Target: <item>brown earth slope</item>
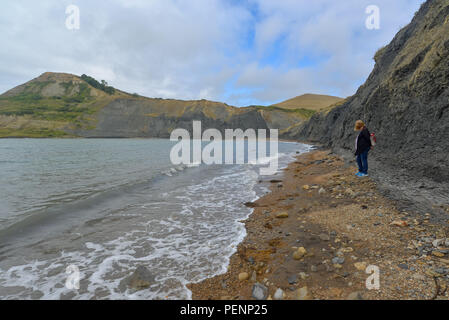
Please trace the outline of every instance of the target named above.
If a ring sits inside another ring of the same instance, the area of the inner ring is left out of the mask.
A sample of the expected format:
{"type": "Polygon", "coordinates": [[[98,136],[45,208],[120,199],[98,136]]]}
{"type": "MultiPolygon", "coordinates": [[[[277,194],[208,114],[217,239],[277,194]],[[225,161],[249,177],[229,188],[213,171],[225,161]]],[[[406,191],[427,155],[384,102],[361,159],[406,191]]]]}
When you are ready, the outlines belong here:
{"type": "Polygon", "coordinates": [[[278,107],[288,109],[307,109],[317,111],[319,111],[344,100],[343,98],[333,96],[312,94],[305,94],[276,104],[274,104],[278,107]]]}

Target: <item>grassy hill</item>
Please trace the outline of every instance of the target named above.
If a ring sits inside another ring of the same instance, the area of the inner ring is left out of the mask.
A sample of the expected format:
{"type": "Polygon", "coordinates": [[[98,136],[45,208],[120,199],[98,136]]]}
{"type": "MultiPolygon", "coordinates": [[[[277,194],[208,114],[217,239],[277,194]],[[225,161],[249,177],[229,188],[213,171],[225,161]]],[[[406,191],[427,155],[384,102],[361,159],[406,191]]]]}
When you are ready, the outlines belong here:
{"type": "Polygon", "coordinates": [[[275,106],[285,109],[303,109],[308,110],[319,111],[344,100],[343,98],[333,96],[323,95],[309,94],[305,94],[300,96],[275,104],[275,106]]]}
{"type": "Polygon", "coordinates": [[[130,96],[130,95],[110,87],[92,82],[90,83],[75,75],[60,73],[45,73],[40,76],[24,84],[10,90],[0,96],[0,137],[60,137],[69,135],[62,129],[69,124],[82,127],[83,122],[103,107],[115,99],[130,96]]]}
{"type": "Polygon", "coordinates": [[[0,138],[13,137],[167,137],[172,130],[179,127],[188,128],[188,124],[195,120],[201,120],[207,127],[220,129],[229,128],[266,128],[282,130],[309,119],[318,107],[324,105],[325,98],[319,99],[320,105],[310,94],[308,98],[299,99],[304,103],[295,108],[284,107],[288,101],[277,106],[253,106],[241,108],[230,106],[224,103],[203,100],[189,101],[169,99],[148,98],[124,92],[109,86],[104,81],[100,82],[86,75],[78,76],[72,74],[47,72],[32,80],[8,91],[0,96],[0,138]],[[310,104],[313,99],[314,105],[310,104]]]}

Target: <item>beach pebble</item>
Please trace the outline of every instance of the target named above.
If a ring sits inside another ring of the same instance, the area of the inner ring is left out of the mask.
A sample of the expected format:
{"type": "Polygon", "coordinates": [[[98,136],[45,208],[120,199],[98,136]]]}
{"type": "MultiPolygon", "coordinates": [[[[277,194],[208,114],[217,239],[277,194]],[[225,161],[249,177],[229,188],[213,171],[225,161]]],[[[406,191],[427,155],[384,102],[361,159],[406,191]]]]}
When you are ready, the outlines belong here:
{"type": "Polygon", "coordinates": [[[251,279],[249,279],[253,282],[256,282],[257,280],[257,275],[255,271],[253,271],[251,277],[251,279]]]}
{"type": "Polygon", "coordinates": [[[365,271],[367,267],[367,264],[364,262],[358,262],[354,264],[355,268],[360,271],[365,271]]]}
{"type": "Polygon", "coordinates": [[[345,262],[345,258],[341,257],[336,257],[332,259],[332,263],[335,265],[341,265],[345,262]]]}
{"type": "Polygon", "coordinates": [[[303,247],[298,248],[293,254],[293,258],[296,260],[299,260],[303,258],[307,253],[306,249],[303,247]]]}
{"type": "Polygon", "coordinates": [[[287,278],[289,279],[287,279],[289,284],[296,284],[297,282],[297,277],[296,275],[292,275],[287,278]]]}
{"type": "Polygon", "coordinates": [[[413,274],[413,279],[418,280],[424,281],[426,280],[426,276],[425,276],[421,274],[415,274],[414,276],[413,274]]]}
{"type": "Polygon", "coordinates": [[[290,217],[288,216],[290,215],[286,212],[280,212],[282,213],[278,213],[276,216],[276,218],[282,219],[290,217]]]}
{"type": "Polygon", "coordinates": [[[274,297],[274,300],[283,300],[284,298],[284,293],[282,289],[278,288],[275,293],[273,297],[274,297]]]}
{"type": "Polygon", "coordinates": [[[267,299],[268,293],[268,288],[263,285],[259,283],[257,283],[253,285],[252,292],[252,297],[257,300],[263,300],[267,299]]]}
{"type": "Polygon", "coordinates": [[[390,223],[391,226],[406,227],[408,226],[408,223],[406,221],[400,220],[395,220],[397,221],[392,221],[394,222],[390,223]]]}
{"type": "Polygon", "coordinates": [[[398,265],[399,268],[404,270],[408,270],[409,268],[410,267],[406,264],[402,263],[398,265]]]}
{"type": "Polygon", "coordinates": [[[434,271],[439,274],[445,275],[449,273],[449,269],[440,267],[441,268],[436,268],[434,271]]]}
{"type": "Polygon", "coordinates": [[[433,255],[437,257],[444,257],[445,255],[444,253],[437,251],[433,251],[432,254],[433,255]]]}
{"type": "Polygon", "coordinates": [[[302,280],[306,280],[308,277],[308,276],[305,272],[301,272],[300,271],[299,276],[302,280]]]}
{"type": "Polygon", "coordinates": [[[297,300],[312,300],[312,297],[309,292],[308,287],[303,287],[299,289],[298,289],[296,293],[296,296],[297,300]]]}
{"type": "Polygon", "coordinates": [[[222,289],[227,289],[227,284],[225,280],[223,280],[222,279],[221,284],[222,289]]]}
{"type": "Polygon", "coordinates": [[[326,234],[322,233],[324,234],[320,234],[319,237],[322,241],[330,241],[330,236],[326,234]]]}
{"type": "Polygon", "coordinates": [[[434,247],[438,247],[443,245],[445,243],[445,239],[437,239],[433,241],[432,244],[434,247]]]}
{"type": "Polygon", "coordinates": [[[319,195],[322,195],[326,193],[326,190],[323,188],[322,188],[318,191],[319,195]]]}
{"type": "Polygon", "coordinates": [[[249,279],[249,274],[245,272],[241,273],[240,273],[238,277],[240,281],[245,281],[249,279]]]}
{"type": "Polygon", "coordinates": [[[346,300],[363,300],[363,297],[361,293],[359,292],[354,292],[350,293],[347,297],[346,300]]]}

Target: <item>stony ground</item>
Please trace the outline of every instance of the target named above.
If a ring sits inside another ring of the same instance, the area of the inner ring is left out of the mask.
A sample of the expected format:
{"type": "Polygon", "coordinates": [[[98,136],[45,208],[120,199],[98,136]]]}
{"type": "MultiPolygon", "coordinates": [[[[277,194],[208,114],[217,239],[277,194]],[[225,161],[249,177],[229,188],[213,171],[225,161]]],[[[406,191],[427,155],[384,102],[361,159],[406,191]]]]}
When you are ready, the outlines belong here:
{"type": "Polygon", "coordinates": [[[271,181],[272,192],[255,202],[247,205],[255,208],[253,215],[245,222],[248,233],[246,238],[232,257],[227,273],[189,286],[193,294],[193,299],[296,299],[300,300],[311,299],[448,299],[449,293],[446,289],[449,284],[449,228],[440,224],[432,225],[424,211],[419,215],[398,211],[393,202],[380,195],[374,182],[369,178],[359,178],[355,176],[356,169],[346,165],[342,159],[328,151],[318,151],[300,156],[286,169],[282,181],[271,181]],[[376,290],[375,269],[379,270],[379,286],[376,290]]]}

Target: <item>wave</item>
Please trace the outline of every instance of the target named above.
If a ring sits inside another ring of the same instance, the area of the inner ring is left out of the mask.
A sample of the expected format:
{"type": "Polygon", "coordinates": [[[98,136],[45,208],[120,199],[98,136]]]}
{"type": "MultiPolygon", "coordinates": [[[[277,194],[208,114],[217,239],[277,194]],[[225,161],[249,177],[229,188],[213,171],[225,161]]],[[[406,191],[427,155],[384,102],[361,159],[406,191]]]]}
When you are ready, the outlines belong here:
{"type": "Polygon", "coordinates": [[[79,195],[75,198],[68,199],[65,195],[61,195],[48,201],[48,205],[41,205],[36,209],[25,212],[20,215],[12,222],[5,219],[0,230],[0,241],[4,241],[10,236],[24,233],[37,224],[47,222],[62,215],[75,214],[73,213],[85,211],[91,208],[99,206],[106,201],[116,198],[125,193],[129,194],[143,190],[159,182],[166,177],[171,177],[176,174],[180,174],[190,167],[182,165],[167,169],[159,172],[139,181],[128,182],[119,185],[111,186],[107,189],[103,190],[93,190],[79,195]]]}
{"type": "MultiPolygon", "coordinates": [[[[71,298],[76,299],[106,298],[114,299],[191,299],[191,293],[185,286],[226,272],[230,259],[246,236],[245,220],[255,211],[242,203],[258,200],[261,196],[258,171],[255,166],[203,166],[199,169],[186,170],[189,166],[175,166],[163,170],[149,181],[139,184],[126,185],[96,196],[86,203],[87,199],[73,203],[73,208],[62,206],[58,216],[66,218],[70,213],[87,215],[89,221],[78,225],[69,232],[62,233],[30,247],[30,255],[23,254],[26,261],[0,271],[0,287],[24,287],[22,291],[1,298],[29,298],[30,292],[39,291],[43,299],[59,299],[69,291],[60,285],[66,280],[65,267],[74,263],[79,267],[81,279],[81,290],[71,298]],[[120,282],[140,265],[144,265],[156,273],[156,282],[147,290],[136,292],[120,289],[120,282]],[[125,210],[104,216],[106,200],[117,201],[125,210]],[[54,255],[38,254],[41,249],[50,250],[56,247],[54,255]],[[97,210],[85,210],[93,205],[97,210]],[[165,171],[173,175],[167,178],[165,171]],[[95,211],[96,215],[88,216],[95,211]]],[[[276,155],[281,165],[296,154],[285,152],[276,155]]],[[[45,225],[46,220],[38,222],[45,225]]]]}

